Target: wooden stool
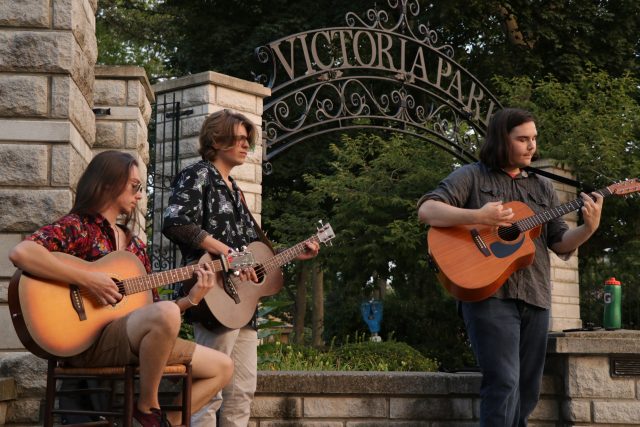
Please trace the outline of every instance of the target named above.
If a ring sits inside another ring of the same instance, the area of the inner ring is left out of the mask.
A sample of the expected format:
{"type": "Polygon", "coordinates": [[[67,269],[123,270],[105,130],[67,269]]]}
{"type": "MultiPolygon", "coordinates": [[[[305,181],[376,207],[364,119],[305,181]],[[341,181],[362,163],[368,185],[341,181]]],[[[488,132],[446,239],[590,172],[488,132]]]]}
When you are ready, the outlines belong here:
{"type": "MultiPolygon", "coordinates": [[[[88,368],[70,368],[58,366],[57,360],[49,360],[48,365],[45,408],[44,413],[44,427],[53,427],[54,415],[73,415],[100,416],[104,420],[79,424],[66,424],[77,427],[86,426],[115,426],[114,420],[118,418],[122,419],[122,427],[131,427],[135,401],[134,396],[134,384],[140,370],[135,366],[88,368]],[[99,393],[108,393],[108,404],[104,410],[84,410],[55,408],[55,400],[65,394],[72,394],[76,393],[94,394],[99,393]],[[83,379],[106,380],[110,387],[103,387],[58,391],[56,387],[57,380],[63,379],[83,379]],[[124,404],[121,410],[113,407],[116,389],[115,385],[116,381],[123,381],[124,404]]],[[[163,405],[162,410],[167,411],[182,411],[182,427],[189,427],[191,414],[191,366],[179,364],[166,366],[163,373],[163,378],[180,378],[182,383],[182,398],[181,405],[163,405]]]]}

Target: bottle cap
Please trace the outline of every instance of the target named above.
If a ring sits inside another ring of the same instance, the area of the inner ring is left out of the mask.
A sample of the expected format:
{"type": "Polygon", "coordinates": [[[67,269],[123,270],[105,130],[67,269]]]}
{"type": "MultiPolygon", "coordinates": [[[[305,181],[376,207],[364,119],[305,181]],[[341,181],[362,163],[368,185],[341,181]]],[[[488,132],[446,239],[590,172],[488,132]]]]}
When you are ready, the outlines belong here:
{"type": "Polygon", "coordinates": [[[621,282],[615,279],[615,277],[611,277],[605,281],[605,285],[621,285],[621,282]]]}

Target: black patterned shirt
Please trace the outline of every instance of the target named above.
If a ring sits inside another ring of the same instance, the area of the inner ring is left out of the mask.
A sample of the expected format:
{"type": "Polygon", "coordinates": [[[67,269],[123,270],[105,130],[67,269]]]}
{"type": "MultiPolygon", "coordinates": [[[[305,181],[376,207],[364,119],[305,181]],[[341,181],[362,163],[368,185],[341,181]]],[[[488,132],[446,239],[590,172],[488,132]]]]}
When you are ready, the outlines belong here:
{"type": "Polygon", "coordinates": [[[200,244],[207,234],[224,243],[233,249],[237,249],[259,239],[255,225],[241,198],[241,193],[235,181],[230,177],[232,191],[226,184],[219,172],[210,161],[201,160],[181,170],[175,177],[172,184],[172,193],[164,213],[163,233],[179,245],[183,258],[183,263],[190,263],[198,260],[205,253],[200,244]]]}

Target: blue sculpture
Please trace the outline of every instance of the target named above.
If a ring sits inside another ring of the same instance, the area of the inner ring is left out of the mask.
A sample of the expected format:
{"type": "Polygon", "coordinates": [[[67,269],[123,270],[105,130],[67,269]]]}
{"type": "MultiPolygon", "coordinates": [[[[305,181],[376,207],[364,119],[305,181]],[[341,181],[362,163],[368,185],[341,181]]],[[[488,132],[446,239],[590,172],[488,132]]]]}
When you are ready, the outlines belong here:
{"type": "Polygon", "coordinates": [[[377,300],[372,299],[367,302],[363,302],[361,305],[361,312],[364,320],[367,325],[372,335],[370,340],[378,342],[381,341],[381,337],[378,334],[380,330],[380,326],[382,319],[383,310],[383,306],[382,302],[377,300]]]}

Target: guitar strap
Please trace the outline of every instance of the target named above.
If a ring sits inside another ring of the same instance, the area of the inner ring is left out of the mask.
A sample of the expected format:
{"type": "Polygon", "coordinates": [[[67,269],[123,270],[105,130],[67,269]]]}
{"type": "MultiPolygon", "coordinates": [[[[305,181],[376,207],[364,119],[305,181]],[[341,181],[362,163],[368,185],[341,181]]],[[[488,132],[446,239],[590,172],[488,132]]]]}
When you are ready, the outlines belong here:
{"type": "Polygon", "coordinates": [[[590,192],[595,191],[593,187],[589,185],[585,185],[582,181],[575,180],[544,170],[532,166],[528,166],[522,169],[532,173],[541,175],[558,182],[572,186],[578,189],[582,188],[584,192],[590,192]]]}
{"type": "Polygon", "coordinates": [[[258,222],[257,222],[249,209],[244,196],[243,191],[239,189],[240,197],[241,197],[241,201],[255,226],[255,229],[261,241],[270,248],[273,253],[276,254],[276,252],[272,244],[263,231],[260,226],[258,222]]]}

